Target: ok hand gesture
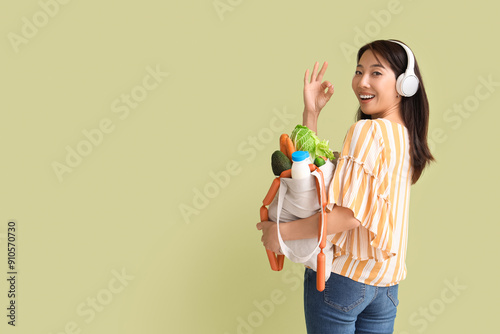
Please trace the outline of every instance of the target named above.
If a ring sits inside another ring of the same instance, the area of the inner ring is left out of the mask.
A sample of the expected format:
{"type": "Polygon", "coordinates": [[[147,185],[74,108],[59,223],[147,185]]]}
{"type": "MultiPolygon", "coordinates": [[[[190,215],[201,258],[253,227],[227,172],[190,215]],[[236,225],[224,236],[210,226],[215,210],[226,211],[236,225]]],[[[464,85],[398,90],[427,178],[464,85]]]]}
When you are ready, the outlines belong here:
{"type": "Polygon", "coordinates": [[[308,113],[317,118],[320,112],[334,93],[334,86],[328,81],[321,82],[324,74],[329,64],[325,61],[319,73],[317,75],[318,62],[315,63],[311,77],[308,83],[309,69],[306,70],[304,80],[304,89],[303,93],[304,99],[304,114],[308,113]]]}

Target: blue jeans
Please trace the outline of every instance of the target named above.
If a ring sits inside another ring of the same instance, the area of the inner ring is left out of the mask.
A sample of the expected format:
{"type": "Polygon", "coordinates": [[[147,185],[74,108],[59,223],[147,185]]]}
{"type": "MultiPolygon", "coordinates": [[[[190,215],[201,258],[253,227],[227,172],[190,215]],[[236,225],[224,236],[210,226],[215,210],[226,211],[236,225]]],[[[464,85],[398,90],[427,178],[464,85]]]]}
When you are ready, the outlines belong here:
{"type": "Polygon", "coordinates": [[[387,287],[380,287],[364,284],[338,274],[332,273],[326,284],[323,292],[319,292],[316,287],[316,272],[306,267],[304,279],[304,307],[307,331],[308,334],[345,334],[349,333],[364,334],[372,333],[383,334],[393,333],[398,303],[398,285],[387,287]]]}

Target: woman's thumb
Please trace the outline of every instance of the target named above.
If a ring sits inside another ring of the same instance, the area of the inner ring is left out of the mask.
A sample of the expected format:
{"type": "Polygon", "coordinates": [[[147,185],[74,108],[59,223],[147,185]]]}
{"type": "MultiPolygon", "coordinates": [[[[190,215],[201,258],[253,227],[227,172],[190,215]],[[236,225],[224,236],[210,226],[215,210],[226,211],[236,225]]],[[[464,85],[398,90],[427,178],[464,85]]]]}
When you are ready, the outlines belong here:
{"type": "Polygon", "coordinates": [[[329,81],[326,81],[321,84],[322,92],[327,96],[325,97],[329,98],[333,95],[334,91],[333,83],[332,85],[329,81]],[[326,93],[325,90],[325,89],[327,89],[326,93]]]}

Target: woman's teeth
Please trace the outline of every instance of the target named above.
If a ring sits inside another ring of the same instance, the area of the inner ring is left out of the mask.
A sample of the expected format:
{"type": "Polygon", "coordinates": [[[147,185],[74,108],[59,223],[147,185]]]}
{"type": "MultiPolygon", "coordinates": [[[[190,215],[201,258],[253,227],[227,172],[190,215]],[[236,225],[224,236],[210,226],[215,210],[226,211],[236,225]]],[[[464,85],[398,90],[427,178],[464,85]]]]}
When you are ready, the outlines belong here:
{"type": "Polygon", "coordinates": [[[374,95],[360,95],[360,98],[364,100],[367,99],[375,98],[374,97],[374,95]]]}

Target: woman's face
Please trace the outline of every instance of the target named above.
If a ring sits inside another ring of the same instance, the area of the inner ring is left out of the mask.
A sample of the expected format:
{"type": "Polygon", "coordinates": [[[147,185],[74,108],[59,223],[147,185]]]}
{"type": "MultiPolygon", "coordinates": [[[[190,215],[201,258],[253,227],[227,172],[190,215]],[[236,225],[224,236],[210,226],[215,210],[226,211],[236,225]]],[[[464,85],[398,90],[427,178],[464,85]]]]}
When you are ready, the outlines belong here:
{"type": "Polygon", "coordinates": [[[375,57],[371,50],[367,50],[362,55],[356,68],[355,74],[352,80],[352,88],[360,104],[360,107],[363,113],[370,115],[374,118],[384,118],[392,114],[397,117],[399,114],[399,107],[401,96],[397,97],[398,95],[396,88],[396,78],[394,73],[385,59],[378,55],[380,63],[375,57]]]}

